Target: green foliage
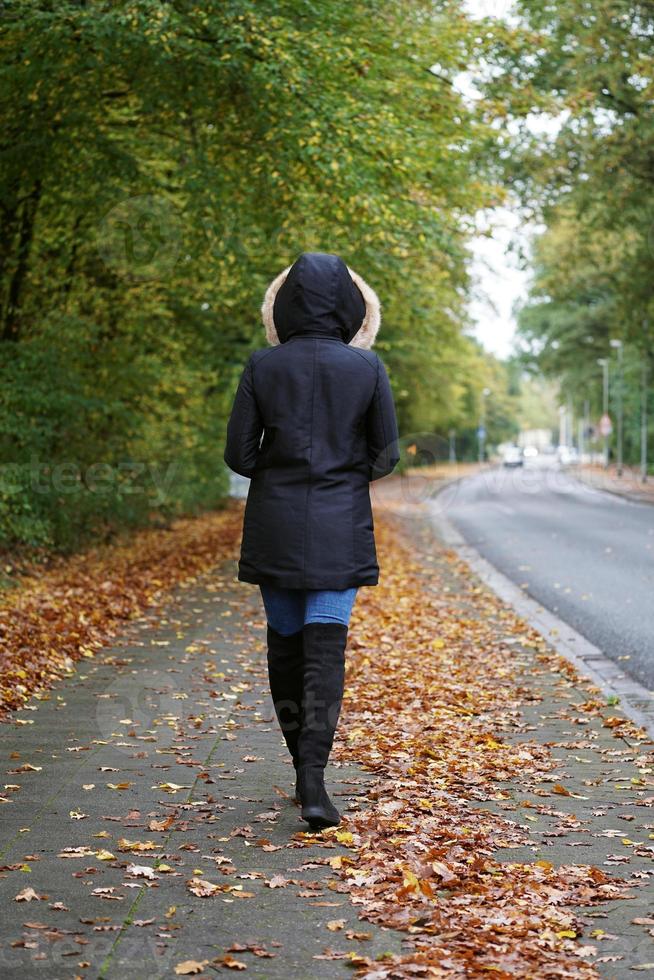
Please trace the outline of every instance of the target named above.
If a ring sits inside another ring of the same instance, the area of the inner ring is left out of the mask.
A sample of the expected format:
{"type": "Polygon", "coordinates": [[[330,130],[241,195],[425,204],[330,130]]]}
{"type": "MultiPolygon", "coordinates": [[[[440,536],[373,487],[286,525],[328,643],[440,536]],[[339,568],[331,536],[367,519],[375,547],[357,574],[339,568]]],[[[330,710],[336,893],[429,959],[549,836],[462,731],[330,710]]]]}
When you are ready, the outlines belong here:
{"type": "Polygon", "coordinates": [[[580,412],[587,401],[595,418],[601,411],[601,373],[597,358],[611,358],[611,410],[614,415],[618,396],[617,359],[609,341],[621,340],[624,345],[623,396],[626,408],[626,458],[637,459],[639,451],[638,423],[644,366],[651,373],[654,357],[654,61],[653,57],[654,7],[642,0],[517,0],[517,22],[493,33],[485,49],[494,74],[485,89],[488,120],[511,117],[513,126],[502,161],[503,172],[529,212],[545,223],[546,231],[536,240],[533,252],[534,277],[530,298],[519,317],[525,361],[533,368],[560,380],[562,397],[580,412]],[[549,117],[549,126],[533,126],[534,112],[549,117]]]}
{"type": "Polygon", "coordinates": [[[249,350],[264,343],[257,310],[267,281],[305,249],[338,252],[378,289],[386,317],[379,349],[389,365],[404,429],[474,425],[475,401],[483,384],[477,350],[466,336],[466,242],[472,230],[471,216],[499,196],[484,174],[496,133],[451,83],[473,56],[477,32],[452,0],[375,3],[370,0],[246,0],[97,2],[6,0],[0,30],[0,111],[5,135],[0,156],[0,465],[0,543],[27,542],[67,548],[122,526],[217,504],[227,489],[222,453],[225,419],[237,377],[249,350]]]}

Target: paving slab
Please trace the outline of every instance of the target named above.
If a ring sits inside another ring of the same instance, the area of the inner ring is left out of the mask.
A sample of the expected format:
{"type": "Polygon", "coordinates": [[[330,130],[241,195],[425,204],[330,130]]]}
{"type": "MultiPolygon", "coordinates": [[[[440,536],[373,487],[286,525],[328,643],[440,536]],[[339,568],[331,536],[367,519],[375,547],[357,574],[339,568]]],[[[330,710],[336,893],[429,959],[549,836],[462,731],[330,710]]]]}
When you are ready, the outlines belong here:
{"type": "MultiPolygon", "coordinates": [[[[247,965],[248,976],[265,978],[349,975],[345,960],[315,960],[330,948],[376,954],[401,951],[402,935],[360,922],[348,898],[333,890],[337,880],[327,861],[346,850],[325,836],[301,835],[306,828],[292,799],[294,773],[274,717],[265,668],[264,623],[257,591],[236,583],[234,564],[228,561],[175,595],[164,613],[141,617],[112,648],[80,666],[76,675],[27,706],[13,722],[0,728],[0,765],[9,803],[2,805],[0,831],[0,977],[101,977],[121,979],[174,976],[175,965],[190,959],[201,963],[225,955],[234,943],[252,948],[229,953],[247,965]],[[195,878],[221,887],[212,897],[196,897],[186,883],[195,878]],[[40,896],[28,902],[13,900],[27,887],[40,896]],[[347,931],[369,933],[370,939],[346,939],[347,931]],[[344,919],[343,927],[330,932],[327,922],[344,919]]],[[[330,766],[328,777],[343,812],[365,806],[365,787],[372,777],[354,765],[330,766]]]]}
{"type": "MultiPolygon", "coordinates": [[[[540,663],[537,651],[515,644],[512,662],[521,668],[516,679],[533,698],[521,705],[519,716],[508,721],[501,737],[508,742],[531,742],[548,747],[552,758],[553,770],[527,793],[508,778],[496,784],[498,798],[474,801],[479,808],[514,820],[532,839],[531,847],[498,848],[494,858],[508,862],[528,862],[545,860],[557,866],[585,863],[629,883],[628,897],[576,912],[586,929],[582,940],[600,976],[620,980],[641,974],[654,975],[654,762],[652,738],[629,738],[629,725],[613,730],[610,718],[626,718],[619,705],[603,702],[602,692],[588,683],[588,679],[540,663]],[[583,710],[593,700],[600,705],[599,710],[583,710]]],[[[433,523],[428,512],[407,508],[394,514],[394,519],[421,556],[430,555],[438,565],[440,583],[446,581],[452,593],[461,592],[461,584],[442,557],[448,548],[438,523],[433,523]]],[[[472,618],[480,613],[462,594],[460,607],[472,618]]]]}
{"type": "MultiPolygon", "coordinates": [[[[12,802],[0,805],[0,978],[169,978],[183,960],[204,964],[229,954],[247,965],[247,977],[308,979],[351,976],[347,952],[376,956],[405,951],[405,934],[362,922],[328,862],[348,853],[332,835],[307,836],[293,800],[293,771],[274,718],[265,669],[265,625],[257,590],[236,583],[234,563],[226,562],[175,593],[165,610],[152,611],[133,623],[111,646],[0,729],[1,794],[12,802]],[[191,881],[212,883],[216,893],[203,899],[189,889],[191,881]],[[14,901],[25,888],[35,890],[33,901],[14,901]],[[341,952],[344,959],[322,959],[331,949],[341,952]]],[[[538,652],[517,643],[511,650],[525,692],[521,709],[507,712],[496,735],[509,742],[531,742],[551,752],[551,770],[524,789],[507,773],[467,805],[512,820],[528,834],[529,845],[497,849],[496,859],[509,863],[590,864],[630,883],[630,898],[578,910],[589,961],[606,978],[625,978],[654,969],[654,942],[646,920],[654,914],[654,777],[644,758],[652,746],[617,736],[604,722],[621,709],[590,711],[588,686],[539,660],[538,652]]],[[[432,586],[432,568],[455,596],[458,583],[444,558],[443,544],[413,512],[404,529],[424,560],[426,596],[432,586]]],[[[376,778],[353,762],[329,767],[328,780],[345,816],[367,806],[368,793],[376,778]]],[[[480,615],[462,594],[462,616],[480,615]]]]}

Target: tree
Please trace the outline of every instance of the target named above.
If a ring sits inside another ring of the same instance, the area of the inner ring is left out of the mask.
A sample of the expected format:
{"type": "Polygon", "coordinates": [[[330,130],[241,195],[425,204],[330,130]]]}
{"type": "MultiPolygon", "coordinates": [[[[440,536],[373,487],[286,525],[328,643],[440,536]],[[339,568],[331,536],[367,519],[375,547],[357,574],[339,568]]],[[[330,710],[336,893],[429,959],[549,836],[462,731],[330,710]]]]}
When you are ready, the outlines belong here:
{"type": "Polygon", "coordinates": [[[120,527],[220,503],[227,480],[221,460],[225,418],[237,378],[249,350],[263,343],[257,312],[266,283],[303,250],[337,251],[377,288],[385,307],[385,321],[379,347],[389,366],[404,426],[444,426],[460,412],[465,379],[473,361],[466,338],[466,243],[473,213],[495,195],[480,163],[495,135],[451,84],[474,48],[475,29],[450,0],[437,9],[419,0],[376,5],[370,0],[244,0],[99,2],[6,0],[0,38],[2,93],[0,107],[6,137],[0,157],[0,205],[4,216],[0,246],[0,451],[3,467],[0,494],[0,540],[71,547],[120,527]]]}
{"type": "MultiPolygon", "coordinates": [[[[610,339],[623,341],[625,353],[625,403],[637,419],[642,370],[636,366],[653,360],[654,258],[652,231],[654,224],[654,76],[652,54],[654,11],[651,3],[621,0],[517,0],[517,21],[494,32],[486,41],[486,56],[491,67],[485,91],[488,119],[512,119],[498,167],[528,213],[545,223],[546,231],[536,240],[533,252],[534,278],[530,299],[519,317],[527,362],[561,381],[562,395],[579,404],[590,400],[594,411],[601,410],[600,374],[597,359],[611,356],[610,339]],[[549,118],[549,126],[533,126],[535,113],[549,118]]],[[[629,437],[626,450],[635,458],[639,440],[629,437]]]]}

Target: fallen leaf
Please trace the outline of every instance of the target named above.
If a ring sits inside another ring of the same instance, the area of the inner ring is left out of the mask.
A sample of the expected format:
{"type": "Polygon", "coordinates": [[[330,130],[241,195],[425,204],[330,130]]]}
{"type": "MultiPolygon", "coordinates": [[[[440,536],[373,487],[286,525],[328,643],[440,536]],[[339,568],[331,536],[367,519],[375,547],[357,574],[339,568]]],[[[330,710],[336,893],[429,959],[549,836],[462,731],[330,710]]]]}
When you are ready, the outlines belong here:
{"type": "Polygon", "coordinates": [[[145,878],[149,880],[156,880],[157,876],[155,871],[156,870],[148,866],[142,866],[134,864],[129,864],[126,869],[126,874],[132,877],[138,877],[145,878]]]}
{"type": "Polygon", "coordinates": [[[212,963],[226,968],[238,970],[244,970],[248,968],[245,963],[236,959],[229,954],[226,954],[221,957],[216,958],[212,963]]]}
{"type": "Polygon", "coordinates": [[[178,963],[174,968],[174,973],[177,975],[191,975],[201,973],[209,962],[209,960],[198,961],[196,960],[189,960],[178,963]]]}
{"type": "Polygon", "coordinates": [[[19,902],[30,902],[34,900],[41,901],[48,897],[44,895],[40,895],[31,887],[26,887],[15,896],[14,901],[19,902]]]}
{"type": "Polygon", "coordinates": [[[290,881],[280,874],[276,874],[269,880],[265,883],[268,887],[272,889],[280,887],[286,887],[290,881]]]}
{"type": "Polygon", "coordinates": [[[571,796],[570,791],[566,789],[563,785],[559,784],[555,784],[552,788],[552,792],[560,795],[567,796],[571,796]]]}
{"type": "Polygon", "coordinates": [[[210,897],[224,890],[221,886],[212,883],[204,879],[196,877],[192,877],[187,883],[188,890],[198,897],[210,897]]]}

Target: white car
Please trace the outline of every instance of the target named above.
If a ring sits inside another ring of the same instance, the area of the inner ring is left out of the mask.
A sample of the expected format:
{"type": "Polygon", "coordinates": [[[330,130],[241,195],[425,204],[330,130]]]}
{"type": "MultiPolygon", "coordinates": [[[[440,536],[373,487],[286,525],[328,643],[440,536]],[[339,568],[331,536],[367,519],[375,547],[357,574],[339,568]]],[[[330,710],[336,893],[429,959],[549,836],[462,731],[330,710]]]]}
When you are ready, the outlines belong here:
{"type": "Polygon", "coordinates": [[[579,455],[577,450],[575,447],[563,446],[559,446],[557,450],[557,457],[561,466],[569,466],[579,464],[579,455]]]}
{"type": "Polygon", "coordinates": [[[503,458],[503,466],[508,468],[521,467],[524,463],[523,452],[521,448],[516,446],[510,446],[505,450],[503,458]]]}

